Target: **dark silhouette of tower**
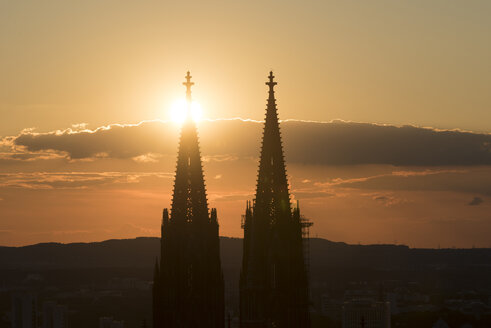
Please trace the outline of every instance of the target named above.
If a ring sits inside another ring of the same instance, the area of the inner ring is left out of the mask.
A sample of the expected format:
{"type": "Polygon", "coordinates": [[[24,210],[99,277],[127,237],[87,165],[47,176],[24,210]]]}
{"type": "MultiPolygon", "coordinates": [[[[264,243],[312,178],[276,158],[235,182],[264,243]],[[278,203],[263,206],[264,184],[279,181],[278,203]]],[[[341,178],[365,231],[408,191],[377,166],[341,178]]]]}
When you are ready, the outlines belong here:
{"type": "Polygon", "coordinates": [[[203,327],[224,328],[224,283],[220,260],[219,239],[219,228],[216,209],[212,208],[209,213],[207,201],[196,126],[189,114],[191,103],[191,77],[188,71],[185,82],[188,114],[181,131],[171,211],[164,209],[161,230],[161,259],[155,264],[153,295],[153,328],[176,327],[182,328],[203,327]]]}
{"type": "Polygon", "coordinates": [[[308,277],[302,242],[302,222],[298,206],[292,209],[289,192],[274,91],[275,82],[272,72],[270,72],[268,84],[269,90],[261,153],[255,200],[247,203],[243,224],[244,233],[243,252],[243,260],[240,279],[240,324],[242,328],[257,327],[276,327],[281,328],[292,327],[305,328],[310,326],[308,286],[308,277]]]}

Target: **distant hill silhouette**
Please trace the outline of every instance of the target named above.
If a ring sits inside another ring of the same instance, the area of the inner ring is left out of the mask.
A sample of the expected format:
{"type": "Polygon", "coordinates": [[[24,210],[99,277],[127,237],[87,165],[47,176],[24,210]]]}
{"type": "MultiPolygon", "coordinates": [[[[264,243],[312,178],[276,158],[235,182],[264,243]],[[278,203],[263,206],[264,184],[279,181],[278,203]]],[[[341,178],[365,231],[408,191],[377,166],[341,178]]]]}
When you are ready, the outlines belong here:
{"type": "MultiPolygon", "coordinates": [[[[403,288],[416,288],[420,293],[431,296],[433,302],[438,303],[448,296],[464,291],[479,293],[491,289],[491,249],[414,249],[400,245],[353,245],[316,238],[310,239],[310,267],[312,302],[316,308],[320,308],[321,296],[327,294],[335,299],[341,299],[347,289],[368,286],[377,291],[381,283],[390,291],[403,288]]],[[[135,239],[109,240],[101,242],[61,244],[57,243],[46,243],[20,247],[0,247],[0,288],[29,289],[35,291],[57,291],[61,294],[92,290],[99,291],[122,288],[111,284],[128,278],[151,282],[153,274],[153,266],[160,250],[160,239],[155,237],[143,237],[135,239]]],[[[122,319],[130,326],[139,326],[142,316],[151,318],[151,291],[126,291],[125,297],[101,298],[95,303],[82,305],[68,301],[69,306],[80,309],[71,319],[74,327],[95,326],[101,309],[122,319]]],[[[221,257],[224,274],[227,305],[237,309],[239,298],[239,274],[242,258],[242,239],[221,237],[221,257]]],[[[6,311],[10,306],[8,293],[4,293],[3,306],[6,311]]]]}
{"type": "MultiPolygon", "coordinates": [[[[491,249],[414,249],[401,245],[352,245],[313,237],[310,241],[310,263],[313,270],[325,268],[357,268],[391,270],[430,269],[438,269],[464,267],[485,268],[491,268],[491,249]]],[[[63,244],[59,243],[44,243],[20,247],[0,247],[0,267],[7,269],[54,269],[77,268],[113,268],[117,267],[152,268],[156,258],[159,253],[160,239],[155,237],[140,237],[133,239],[109,240],[100,242],[63,244]]],[[[242,252],[242,239],[238,238],[221,237],[221,251],[222,261],[225,268],[234,270],[240,267],[242,252]]]]}
{"type": "MultiPolygon", "coordinates": [[[[435,289],[446,292],[467,289],[480,289],[491,288],[491,249],[414,249],[401,245],[352,245],[313,237],[310,241],[310,272],[312,289],[320,292],[328,286],[343,289],[352,282],[361,281],[376,283],[380,281],[416,282],[428,291],[435,289]]],[[[61,281],[80,282],[102,281],[114,276],[127,277],[138,277],[145,280],[152,280],[154,262],[160,251],[160,239],[155,237],[141,237],[134,239],[110,240],[101,242],[64,244],[56,243],[45,243],[21,247],[0,247],[0,281],[11,281],[29,274],[39,272],[55,285],[61,281]]],[[[242,239],[236,238],[221,237],[221,258],[227,290],[238,290],[238,280],[242,258],[242,239]]]]}

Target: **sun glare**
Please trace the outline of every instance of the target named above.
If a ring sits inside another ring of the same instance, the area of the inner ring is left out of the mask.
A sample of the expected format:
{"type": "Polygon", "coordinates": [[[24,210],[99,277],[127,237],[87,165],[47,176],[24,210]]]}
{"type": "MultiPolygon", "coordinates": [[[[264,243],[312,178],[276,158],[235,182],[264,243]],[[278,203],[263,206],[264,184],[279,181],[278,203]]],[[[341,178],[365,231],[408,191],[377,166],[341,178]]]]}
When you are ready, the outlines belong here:
{"type": "Polygon", "coordinates": [[[172,121],[178,124],[182,124],[186,119],[188,115],[196,122],[200,121],[202,117],[202,109],[200,104],[195,101],[191,102],[190,108],[188,108],[188,102],[184,99],[179,99],[173,103],[171,109],[170,114],[172,121]]]}

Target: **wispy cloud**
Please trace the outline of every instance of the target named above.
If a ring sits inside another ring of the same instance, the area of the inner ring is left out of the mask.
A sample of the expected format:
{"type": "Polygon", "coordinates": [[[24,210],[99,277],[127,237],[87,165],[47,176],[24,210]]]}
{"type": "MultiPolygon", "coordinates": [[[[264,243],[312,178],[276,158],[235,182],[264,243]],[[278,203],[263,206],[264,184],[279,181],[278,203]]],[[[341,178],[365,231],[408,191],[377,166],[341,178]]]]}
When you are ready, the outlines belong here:
{"type": "Polygon", "coordinates": [[[414,171],[406,171],[408,170],[400,171],[396,170],[389,173],[370,176],[355,178],[335,178],[330,181],[326,182],[317,182],[314,184],[321,186],[345,186],[377,179],[389,177],[400,177],[404,178],[411,177],[421,177],[433,175],[452,173],[465,173],[469,170],[459,169],[424,169],[426,170],[414,171]]]}
{"type": "Polygon", "coordinates": [[[407,199],[400,197],[395,196],[393,193],[369,193],[367,194],[363,194],[369,197],[373,200],[384,205],[384,206],[389,207],[406,203],[410,202],[407,199]]]}
{"type": "Polygon", "coordinates": [[[159,172],[69,172],[59,172],[55,173],[49,172],[36,172],[32,173],[6,173],[0,174],[0,187],[35,189],[83,189],[98,185],[115,184],[127,184],[138,183],[143,177],[152,177],[169,179],[173,177],[173,173],[159,172]]]}
{"type": "Polygon", "coordinates": [[[159,161],[159,160],[162,156],[161,154],[153,153],[149,153],[145,154],[134,157],[133,158],[134,161],[142,163],[155,163],[159,161]]]}
{"type": "Polygon", "coordinates": [[[385,174],[353,178],[335,178],[329,181],[314,183],[318,187],[366,189],[379,190],[402,190],[425,191],[453,191],[469,193],[476,193],[484,195],[491,195],[491,168],[487,167],[479,167],[481,168],[453,169],[428,169],[416,171],[395,171],[385,174]]]}
{"type": "Polygon", "coordinates": [[[241,200],[245,201],[250,199],[253,197],[253,193],[240,191],[238,192],[218,193],[214,193],[210,194],[210,199],[214,201],[241,201],[241,200]]]}

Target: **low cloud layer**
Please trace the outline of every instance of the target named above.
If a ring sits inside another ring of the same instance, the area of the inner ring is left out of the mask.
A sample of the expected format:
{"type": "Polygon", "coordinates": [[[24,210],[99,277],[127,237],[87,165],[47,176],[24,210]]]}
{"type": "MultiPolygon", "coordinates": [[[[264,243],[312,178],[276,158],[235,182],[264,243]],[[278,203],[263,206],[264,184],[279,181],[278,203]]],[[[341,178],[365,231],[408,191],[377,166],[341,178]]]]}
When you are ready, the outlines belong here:
{"type": "MultiPolygon", "coordinates": [[[[472,170],[444,170],[440,169],[419,171],[395,171],[388,173],[372,176],[344,179],[338,178],[328,182],[322,183],[323,182],[316,183],[321,187],[336,187],[375,190],[420,191],[450,191],[457,192],[474,193],[491,196],[491,176],[489,168],[477,168],[472,170]]],[[[468,205],[479,205],[474,203],[468,205]]]]}
{"type": "Polygon", "coordinates": [[[176,141],[177,129],[170,129],[170,124],[156,121],[154,122],[145,122],[133,125],[121,125],[117,124],[98,128],[94,130],[87,130],[75,131],[70,129],[45,133],[38,133],[31,131],[25,131],[13,139],[13,143],[17,146],[23,146],[29,151],[34,152],[38,152],[50,150],[66,153],[71,159],[82,159],[98,157],[127,158],[137,157],[145,155],[149,153],[168,153],[176,148],[176,141]]]}
{"type": "MultiPolygon", "coordinates": [[[[352,242],[390,242],[395,239],[427,247],[435,247],[439,244],[469,247],[475,244],[489,246],[491,183],[490,135],[453,131],[339,122],[324,123],[288,121],[281,124],[282,135],[293,202],[299,200],[304,214],[315,222],[313,233],[330,239],[352,242]]],[[[23,244],[42,241],[74,241],[132,237],[149,234],[158,235],[161,211],[170,204],[179,132],[178,126],[168,122],[150,121],[131,125],[111,125],[90,130],[84,125],[65,130],[40,133],[31,129],[22,131],[19,135],[0,138],[0,240],[2,244],[23,244]]],[[[241,236],[240,215],[244,212],[245,201],[253,198],[263,125],[259,122],[238,120],[221,120],[200,123],[198,127],[210,205],[219,209],[221,233],[230,236],[241,236]]]]}
{"type": "MultiPolygon", "coordinates": [[[[386,164],[398,166],[450,166],[491,165],[491,134],[482,134],[458,131],[446,131],[408,126],[393,126],[335,121],[326,123],[295,121],[281,122],[282,134],[286,157],[289,162],[308,164],[332,165],[386,164]]],[[[148,121],[132,125],[112,125],[91,130],[68,130],[43,133],[27,130],[17,136],[4,138],[2,142],[3,151],[0,157],[4,160],[17,161],[33,160],[39,156],[45,159],[62,155],[72,160],[105,158],[132,159],[143,163],[158,161],[161,154],[172,155],[177,151],[178,129],[173,123],[157,121],[148,121]],[[11,151],[5,151],[10,145],[11,151]]],[[[258,157],[263,126],[260,122],[237,120],[206,121],[199,124],[200,139],[203,156],[213,158],[258,157]]]]}

